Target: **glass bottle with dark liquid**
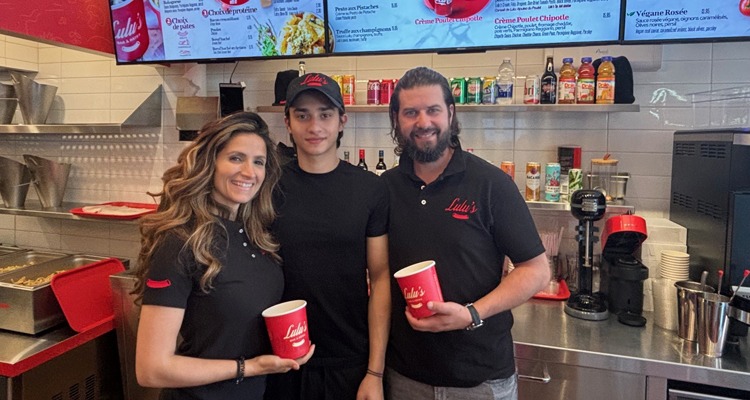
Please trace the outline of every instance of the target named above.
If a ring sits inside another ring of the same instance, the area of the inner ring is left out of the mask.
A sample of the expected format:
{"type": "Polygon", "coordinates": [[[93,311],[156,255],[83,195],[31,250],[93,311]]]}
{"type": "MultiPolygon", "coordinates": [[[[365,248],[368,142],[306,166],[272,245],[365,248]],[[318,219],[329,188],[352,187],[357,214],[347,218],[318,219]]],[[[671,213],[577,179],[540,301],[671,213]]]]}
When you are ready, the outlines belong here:
{"type": "Polygon", "coordinates": [[[359,161],[357,165],[357,167],[359,167],[366,171],[368,170],[368,167],[365,161],[365,149],[359,149],[359,161]]]}
{"type": "Polygon", "coordinates": [[[554,70],[553,61],[553,57],[547,57],[547,58],[545,71],[541,78],[540,104],[555,104],[557,95],[557,78],[554,70]]]}

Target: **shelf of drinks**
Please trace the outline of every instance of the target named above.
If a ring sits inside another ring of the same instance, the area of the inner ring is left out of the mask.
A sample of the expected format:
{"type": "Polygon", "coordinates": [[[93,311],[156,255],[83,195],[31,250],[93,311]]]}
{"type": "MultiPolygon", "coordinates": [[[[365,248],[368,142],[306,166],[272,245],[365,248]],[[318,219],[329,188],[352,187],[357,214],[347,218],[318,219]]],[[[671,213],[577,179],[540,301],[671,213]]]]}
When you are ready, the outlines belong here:
{"type": "Polygon", "coordinates": [[[74,220],[97,222],[105,222],[109,223],[114,222],[120,224],[137,224],[137,219],[131,220],[104,218],[93,218],[81,217],[70,212],[70,210],[91,205],[91,203],[81,203],[63,202],[60,207],[43,207],[39,201],[27,200],[23,208],[9,208],[3,207],[0,203],[0,214],[26,216],[57,219],[74,220]]]}
{"type": "MultiPolygon", "coordinates": [[[[460,104],[456,106],[460,111],[475,112],[639,112],[641,107],[637,104],[511,104],[507,105],[489,104],[460,104]]],[[[383,112],[388,112],[388,105],[349,105],[345,106],[346,112],[380,113],[383,112]]],[[[280,113],[284,112],[284,106],[258,106],[256,112],[280,113]]]]}
{"type": "MultiPolygon", "coordinates": [[[[565,201],[556,202],[540,201],[525,201],[530,211],[569,212],[570,212],[570,204],[565,201]]],[[[606,212],[608,213],[617,215],[622,214],[633,214],[635,211],[635,207],[624,200],[616,200],[607,202],[606,212]]]]}

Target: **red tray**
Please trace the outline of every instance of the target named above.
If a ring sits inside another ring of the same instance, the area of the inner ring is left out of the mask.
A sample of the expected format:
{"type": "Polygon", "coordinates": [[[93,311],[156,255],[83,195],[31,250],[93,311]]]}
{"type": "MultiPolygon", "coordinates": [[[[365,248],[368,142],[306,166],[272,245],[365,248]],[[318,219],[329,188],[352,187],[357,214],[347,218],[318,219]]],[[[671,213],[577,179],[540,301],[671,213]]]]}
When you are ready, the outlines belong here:
{"type": "Polygon", "coordinates": [[[97,204],[91,206],[107,205],[124,207],[141,208],[149,209],[147,211],[143,211],[135,214],[127,215],[121,215],[101,213],[93,213],[84,211],[84,207],[75,208],[70,210],[71,213],[75,215],[87,217],[113,219],[118,219],[127,220],[136,219],[142,216],[156,211],[158,205],[150,203],[120,202],[106,202],[108,203],[97,204]]]}
{"type": "Polygon", "coordinates": [[[110,258],[104,260],[62,272],[54,275],[51,280],[50,285],[71,328],[77,332],[84,332],[114,318],[113,295],[109,280],[109,276],[126,270],[121,261],[115,258],[110,258]]]}
{"type": "Polygon", "coordinates": [[[536,299],[557,300],[565,300],[569,298],[571,293],[570,292],[566,282],[564,279],[559,281],[559,289],[557,295],[548,294],[541,291],[532,297],[536,299]]]}

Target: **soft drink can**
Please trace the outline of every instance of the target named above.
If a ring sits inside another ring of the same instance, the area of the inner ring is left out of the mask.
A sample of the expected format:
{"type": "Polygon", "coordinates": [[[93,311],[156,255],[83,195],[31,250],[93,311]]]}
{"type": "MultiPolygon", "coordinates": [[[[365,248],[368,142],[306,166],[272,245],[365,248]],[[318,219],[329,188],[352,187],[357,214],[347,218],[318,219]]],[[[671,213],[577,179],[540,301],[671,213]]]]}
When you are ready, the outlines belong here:
{"type": "Polygon", "coordinates": [[[386,80],[381,80],[380,85],[380,104],[389,104],[391,96],[392,96],[395,85],[395,80],[391,79],[384,79],[386,80]]]}
{"type": "Polygon", "coordinates": [[[482,79],[479,77],[466,77],[467,87],[467,104],[482,104],[482,79]]]}
{"type": "Polygon", "coordinates": [[[572,195],[575,191],[583,189],[582,169],[577,168],[571,168],[568,173],[568,186],[571,199],[572,195]]]}
{"type": "Polygon", "coordinates": [[[500,167],[506,174],[510,176],[512,180],[514,180],[515,170],[515,165],[513,161],[502,161],[500,167]]]}
{"type": "Polygon", "coordinates": [[[526,167],[526,180],[525,199],[528,201],[540,201],[541,174],[540,170],[541,166],[539,162],[527,162],[526,167]]]}
{"type": "Polygon", "coordinates": [[[556,202],[560,200],[560,181],[561,167],[559,163],[547,163],[545,167],[545,201],[556,202]]]}
{"type": "Polygon", "coordinates": [[[355,75],[343,75],[342,80],[342,94],[344,105],[355,105],[355,75]]]}
{"type": "Polygon", "coordinates": [[[455,104],[466,104],[467,93],[467,83],[465,78],[460,77],[458,78],[452,78],[450,81],[450,85],[454,100],[455,104]]]}
{"type": "Polygon", "coordinates": [[[341,75],[331,75],[331,77],[338,85],[343,99],[343,76],[341,75]]]}
{"type": "Polygon", "coordinates": [[[482,83],[482,104],[494,104],[497,98],[498,88],[496,84],[496,78],[491,76],[489,77],[484,77],[482,83]]]}
{"type": "Polygon", "coordinates": [[[380,104],[380,100],[381,84],[380,80],[368,80],[367,87],[367,104],[373,104],[375,105],[380,104]]]}
{"type": "Polygon", "coordinates": [[[531,75],[526,78],[524,92],[524,100],[523,100],[525,104],[539,104],[540,100],[540,77],[537,75],[531,75]]]}

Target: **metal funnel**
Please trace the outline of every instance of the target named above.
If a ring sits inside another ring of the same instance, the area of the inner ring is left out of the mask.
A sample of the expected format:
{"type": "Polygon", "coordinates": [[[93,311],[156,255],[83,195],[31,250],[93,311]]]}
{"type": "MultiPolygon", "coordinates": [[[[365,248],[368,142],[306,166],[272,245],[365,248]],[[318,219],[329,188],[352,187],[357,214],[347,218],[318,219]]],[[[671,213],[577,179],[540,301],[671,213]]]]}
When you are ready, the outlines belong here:
{"type": "Polygon", "coordinates": [[[61,163],[35,156],[23,154],[25,162],[29,169],[33,179],[33,183],[41,203],[44,208],[61,206],[71,166],[71,164],[61,163]]]}
{"type": "Polygon", "coordinates": [[[14,98],[4,98],[0,97],[0,124],[9,124],[12,122],[18,103],[18,99],[14,98]]]}
{"type": "Polygon", "coordinates": [[[0,195],[6,208],[23,208],[31,180],[31,173],[25,164],[4,157],[0,157],[0,195]]]}
{"type": "Polygon", "coordinates": [[[15,90],[13,85],[0,82],[0,98],[16,98],[15,90]]]}
{"type": "Polygon", "coordinates": [[[17,97],[18,97],[22,116],[25,124],[45,124],[56,94],[57,88],[56,86],[41,84],[34,81],[26,76],[14,71],[10,71],[11,76],[17,97]]]}

